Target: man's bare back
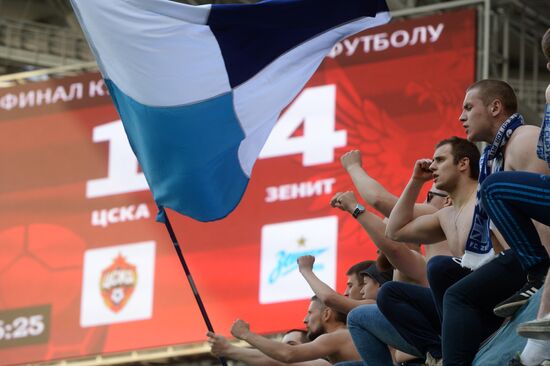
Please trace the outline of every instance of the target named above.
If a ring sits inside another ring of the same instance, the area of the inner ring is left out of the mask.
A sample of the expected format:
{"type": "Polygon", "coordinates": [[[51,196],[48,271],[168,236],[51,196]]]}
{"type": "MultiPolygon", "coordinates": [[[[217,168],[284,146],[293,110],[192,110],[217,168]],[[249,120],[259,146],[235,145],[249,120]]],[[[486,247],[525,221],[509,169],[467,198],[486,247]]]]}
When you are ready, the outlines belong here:
{"type": "Polygon", "coordinates": [[[356,349],[353,343],[351,335],[347,329],[339,329],[330,333],[326,333],[318,337],[319,340],[326,341],[338,346],[337,351],[327,356],[327,358],[332,364],[351,360],[362,360],[356,349]]]}

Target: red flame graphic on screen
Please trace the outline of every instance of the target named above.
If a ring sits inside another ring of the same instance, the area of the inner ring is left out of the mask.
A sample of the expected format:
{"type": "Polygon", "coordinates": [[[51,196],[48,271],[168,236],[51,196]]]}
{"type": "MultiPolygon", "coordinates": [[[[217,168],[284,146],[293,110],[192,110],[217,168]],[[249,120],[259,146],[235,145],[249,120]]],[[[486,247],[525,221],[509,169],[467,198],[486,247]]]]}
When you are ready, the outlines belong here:
{"type": "Polygon", "coordinates": [[[101,294],[106,305],[109,309],[116,313],[120,312],[124,308],[134,291],[137,281],[137,275],[136,266],[129,263],[126,260],[120,253],[113,261],[111,265],[102,271],[100,285],[101,294]]]}

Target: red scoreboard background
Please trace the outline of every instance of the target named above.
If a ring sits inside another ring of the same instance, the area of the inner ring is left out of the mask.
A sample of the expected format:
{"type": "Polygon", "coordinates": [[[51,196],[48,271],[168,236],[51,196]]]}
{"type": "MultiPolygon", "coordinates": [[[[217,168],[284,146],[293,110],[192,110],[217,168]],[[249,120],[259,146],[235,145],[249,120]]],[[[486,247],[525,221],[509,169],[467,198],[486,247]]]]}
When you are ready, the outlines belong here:
{"type": "MultiPolygon", "coordinates": [[[[237,209],[223,221],[205,224],[168,212],[215,329],[225,335],[236,317],[249,321],[253,330],[264,334],[301,326],[310,294],[294,263],[298,255],[313,254],[318,258],[315,269],[321,278],[341,292],[345,286],[345,270],[355,262],[376,257],[374,244],[350,215],[331,208],[328,203],[334,192],[353,189],[351,182],[339,163],[339,156],[352,149],[361,149],[366,170],[396,195],[404,188],[416,158],[430,157],[436,142],[453,135],[464,135],[458,119],[465,89],[475,79],[476,13],[470,9],[410,20],[394,20],[391,24],[354,36],[338,44],[294,102],[285,110],[253,170],[249,187],[237,209]]],[[[204,341],[206,329],[164,226],[155,222],[156,209],[139,168],[129,149],[117,114],[98,73],[0,89],[0,364],[17,364],[204,341]]]]}

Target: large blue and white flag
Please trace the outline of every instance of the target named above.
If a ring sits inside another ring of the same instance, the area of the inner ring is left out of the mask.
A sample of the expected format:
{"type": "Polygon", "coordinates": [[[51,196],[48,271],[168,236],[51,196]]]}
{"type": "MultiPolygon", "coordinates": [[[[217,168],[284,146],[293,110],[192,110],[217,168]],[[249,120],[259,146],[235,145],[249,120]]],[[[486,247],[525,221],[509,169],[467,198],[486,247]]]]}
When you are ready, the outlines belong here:
{"type": "Polygon", "coordinates": [[[77,16],[89,42],[123,123],[132,148],[140,163],[161,215],[166,207],[201,221],[209,221],[223,218],[237,206],[246,188],[252,168],[280,113],[293,99],[312,75],[324,57],[338,41],[356,32],[388,22],[390,17],[385,0],[269,0],[253,4],[191,6],[167,0],[71,0],[77,16]]]}

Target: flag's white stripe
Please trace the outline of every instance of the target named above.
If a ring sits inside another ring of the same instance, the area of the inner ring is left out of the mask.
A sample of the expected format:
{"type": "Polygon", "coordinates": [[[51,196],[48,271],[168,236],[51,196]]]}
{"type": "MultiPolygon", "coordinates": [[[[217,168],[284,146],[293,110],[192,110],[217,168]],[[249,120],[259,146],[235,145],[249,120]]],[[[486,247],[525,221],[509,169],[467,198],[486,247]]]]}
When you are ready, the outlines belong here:
{"type": "Polygon", "coordinates": [[[206,24],[210,13],[211,6],[210,4],[204,5],[199,5],[195,6],[166,0],[123,0],[139,8],[150,11],[150,12],[169,17],[190,23],[199,24],[206,24]]]}
{"type": "Polygon", "coordinates": [[[234,102],[235,110],[246,136],[239,148],[239,159],[243,170],[249,177],[255,161],[259,154],[280,112],[296,95],[303,86],[310,78],[324,57],[336,42],[352,34],[367,28],[387,23],[390,17],[389,12],[378,13],[375,18],[367,17],[346,24],[326,32],[313,39],[306,42],[291,50],[275,60],[252,78],[234,89],[234,102]]]}
{"type": "Polygon", "coordinates": [[[209,12],[209,7],[192,8],[175,2],[156,0],[149,5],[147,1],[127,0],[122,1],[108,0],[72,0],[79,10],[82,25],[90,39],[105,77],[110,79],[127,95],[144,105],[163,107],[186,105],[226,93],[231,90],[221,51],[213,34],[207,25],[186,22],[181,19],[199,20],[209,12]],[[160,3],[164,4],[155,12],[148,9],[157,7],[160,3]],[[179,18],[173,18],[174,12],[182,12],[179,18]],[[185,15],[190,10],[194,10],[185,15]]]}

